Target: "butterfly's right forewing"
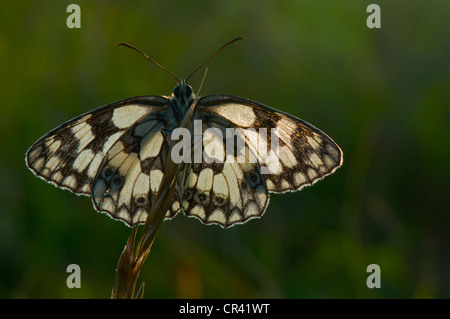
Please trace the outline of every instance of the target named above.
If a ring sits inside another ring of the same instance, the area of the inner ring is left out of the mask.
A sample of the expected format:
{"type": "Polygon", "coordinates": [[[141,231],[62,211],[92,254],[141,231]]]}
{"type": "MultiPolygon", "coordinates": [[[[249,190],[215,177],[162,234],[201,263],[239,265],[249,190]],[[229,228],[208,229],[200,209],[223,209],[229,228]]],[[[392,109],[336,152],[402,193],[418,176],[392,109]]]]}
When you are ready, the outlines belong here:
{"type": "Polygon", "coordinates": [[[282,193],[288,191],[297,191],[306,186],[311,185],[333,172],[343,164],[343,153],[337,144],[324,133],[312,125],[291,115],[250,100],[238,97],[217,95],[201,98],[199,111],[208,115],[211,120],[217,122],[222,122],[223,118],[242,131],[247,143],[258,159],[262,166],[266,166],[265,178],[269,192],[282,193]],[[264,161],[264,157],[261,153],[261,149],[269,149],[274,155],[277,165],[268,168],[264,161]],[[266,144],[263,148],[258,147],[261,140],[266,144]],[[274,138],[277,142],[277,147],[272,147],[274,138]],[[266,137],[261,132],[267,132],[266,137]]]}

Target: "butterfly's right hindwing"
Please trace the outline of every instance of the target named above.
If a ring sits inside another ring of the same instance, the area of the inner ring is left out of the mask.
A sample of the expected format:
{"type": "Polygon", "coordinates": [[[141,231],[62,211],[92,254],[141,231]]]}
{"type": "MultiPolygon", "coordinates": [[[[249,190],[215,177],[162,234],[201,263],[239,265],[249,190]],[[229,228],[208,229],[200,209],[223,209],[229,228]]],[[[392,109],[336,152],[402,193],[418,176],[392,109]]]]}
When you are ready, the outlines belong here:
{"type": "Polygon", "coordinates": [[[209,114],[200,112],[195,115],[194,120],[202,120],[202,131],[201,136],[197,136],[192,131],[193,137],[191,151],[191,158],[194,162],[183,169],[183,173],[179,178],[179,184],[176,193],[183,211],[186,215],[195,217],[205,224],[218,224],[225,228],[236,224],[243,223],[252,218],[259,217],[263,214],[267,207],[269,202],[268,190],[258,162],[251,162],[243,159],[253,151],[244,143],[239,147],[234,147],[234,154],[242,157],[242,161],[237,160],[234,156],[227,156],[227,145],[225,140],[207,131],[215,128],[217,134],[225,138],[227,129],[233,125],[224,119],[216,116],[214,122],[209,114]],[[195,163],[195,152],[199,152],[202,156],[201,161],[195,163]]]}

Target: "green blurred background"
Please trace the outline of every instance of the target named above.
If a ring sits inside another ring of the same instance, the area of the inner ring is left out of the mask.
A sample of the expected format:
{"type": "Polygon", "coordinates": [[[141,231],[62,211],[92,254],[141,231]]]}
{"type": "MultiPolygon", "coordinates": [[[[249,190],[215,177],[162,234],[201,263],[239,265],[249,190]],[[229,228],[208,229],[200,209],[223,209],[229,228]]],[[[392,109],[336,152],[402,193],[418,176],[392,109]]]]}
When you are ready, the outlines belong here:
{"type": "MultiPolygon", "coordinates": [[[[372,1],[268,1],[76,1],[81,8],[81,29],[68,29],[66,7],[74,1],[2,1],[0,5],[0,59],[1,67],[0,104],[0,298],[110,298],[117,262],[130,231],[122,224],[94,211],[90,199],[57,189],[37,178],[25,167],[25,151],[44,133],[75,116],[111,102],[136,95],[169,95],[176,84],[172,78],[132,51],[115,45],[122,41],[131,43],[147,53],[180,77],[184,77],[221,45],[239,35],[248,38],[229,47],[208,64],[209,71],[201,94],[231,94],[255,100],[298,116],[323,130],[340,145],[344,153],[344,166],[319,183],[300,192],[271,196],[271,202],[263,218],[225,230],[217,226],[204,226],[199,221],[181,216],[163,224],[139,280],[146,283],[144,298],[450,298],[450,216],[449,212],[450,112],[450,2],[446,0],[372,1]],[[368,29],[366,6],[375,2],[381,6],[382,29],[368,29]],[[81,289],[68,289],[66,267],[73,263],[81,266],[81,289]],[[381,289],[368,289],[366,266],[375,263],[381,267],[381,289]]],[[[197,89],[203,72],[199,72],[189,82],[197,89]]]]}

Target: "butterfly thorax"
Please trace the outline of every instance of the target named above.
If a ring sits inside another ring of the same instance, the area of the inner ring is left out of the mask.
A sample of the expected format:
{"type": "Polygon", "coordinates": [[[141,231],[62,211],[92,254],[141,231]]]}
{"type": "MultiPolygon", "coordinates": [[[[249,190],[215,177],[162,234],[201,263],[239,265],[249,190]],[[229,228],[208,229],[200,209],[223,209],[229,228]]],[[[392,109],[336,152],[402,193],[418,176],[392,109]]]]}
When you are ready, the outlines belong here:
{"type": "Polygon", "coordinates": [[[194,94],[191,86],[186,84],[185,80],[181,80],[178,84],[174,89],[172,94],[170,97],[170,105],[176,118],[178,125],[184,117],[187,112],[195,99],[195,94],[194,94]]]}

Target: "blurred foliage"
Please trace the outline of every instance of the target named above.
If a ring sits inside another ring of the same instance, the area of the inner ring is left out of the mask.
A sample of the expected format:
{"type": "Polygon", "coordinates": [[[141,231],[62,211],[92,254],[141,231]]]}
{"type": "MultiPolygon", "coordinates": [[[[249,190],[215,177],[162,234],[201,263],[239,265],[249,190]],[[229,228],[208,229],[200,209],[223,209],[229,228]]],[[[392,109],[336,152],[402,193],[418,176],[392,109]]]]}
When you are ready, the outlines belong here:
{"type": "MultiPolygon", "coordinates": [[[[132,51],[115,45],[122,40],[137,46],[180,77],[185,76],[220,46],[236,36],[244,36],[248,40],[233,44],[208,64],[209,71],[201,94],[231,94],[255,100],[293,114],[317,126],[331,136],[344,150],[344,166],[319,183],[300,192],[271,196],[271,203],[263,218],[226,230],[181,216],[163,224],[140,277],[146,284],[144,297],[153,298],[450,298],[449,172],[450,154],[450,32],[448,16],[450,2],[444,0],[376,1],[346,0],[298,1],[78,1],[82,15],[82,29],[67,29],[66,24],[68,1],[2,1],[0,3],[0,62],[2,66],[0,120],[0,298],[110,298],[117,262],[130,231],[122,224],[94,211],[89,198],[75,196],[43,182],[26,169],[24,159],[25,151],[44,133],[75,116],[116,100],[138,95],[169,95],[175,84],[172,78],[132,51]],[[378,3],[382,11],[382,29],[367,29],[368,3],[378,3]],[[368,289],[366,267],[373,262],[381,266],[381,289],[368,289]],[[68,289],[66,268],[71,262],[81,266],[81,289],[68,289]]],[[[189,82],[197,88],[202,75],[200,71],[189,82]]]]}

